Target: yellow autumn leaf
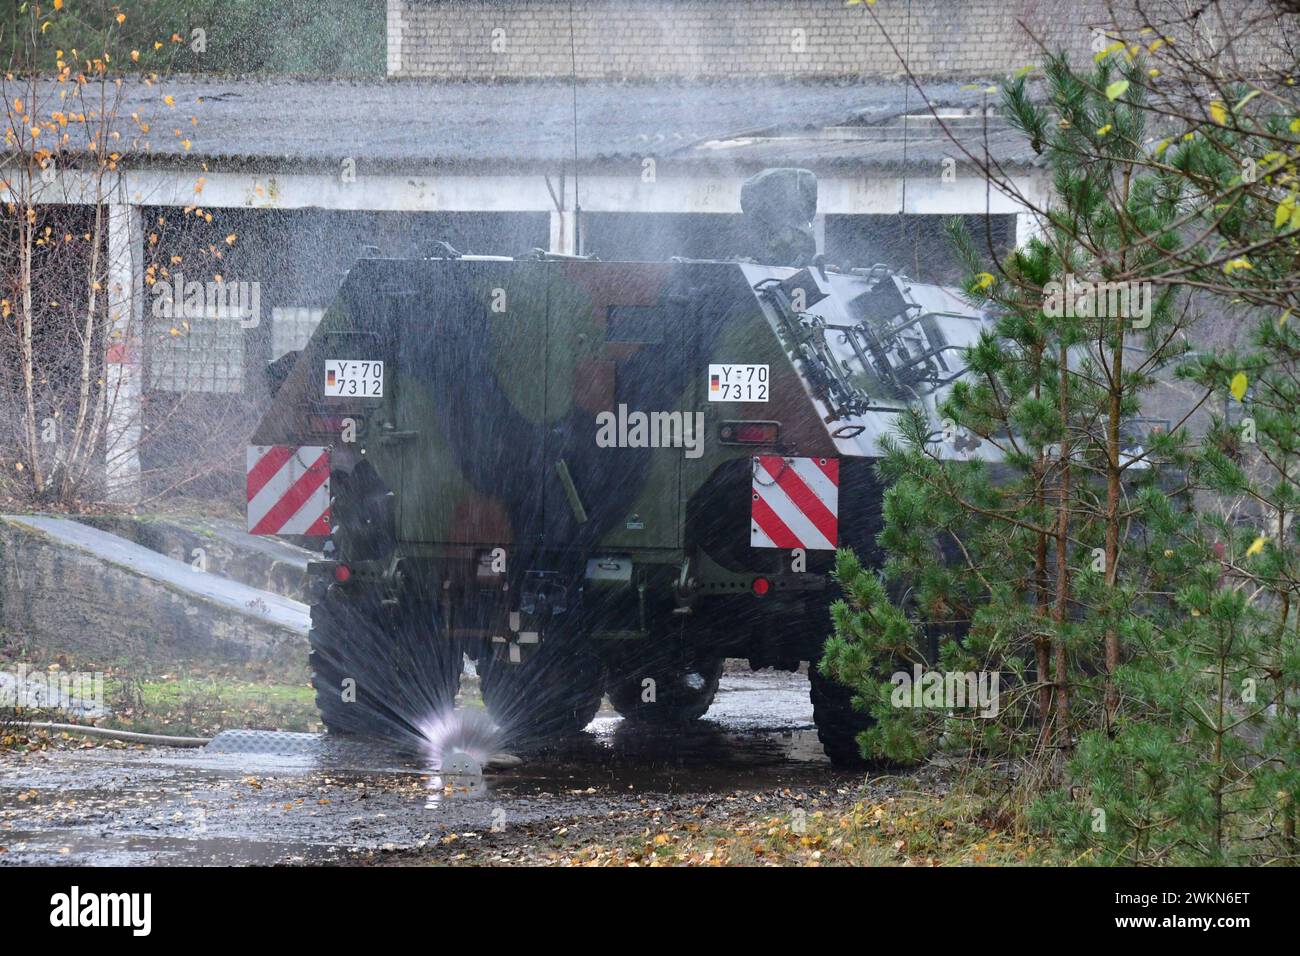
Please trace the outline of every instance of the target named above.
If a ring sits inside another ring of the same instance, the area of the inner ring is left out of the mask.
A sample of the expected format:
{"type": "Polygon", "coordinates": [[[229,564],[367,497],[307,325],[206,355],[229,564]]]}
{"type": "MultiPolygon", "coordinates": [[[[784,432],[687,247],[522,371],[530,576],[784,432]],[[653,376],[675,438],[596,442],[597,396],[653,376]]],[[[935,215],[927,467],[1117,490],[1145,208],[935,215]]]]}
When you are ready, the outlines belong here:
{"type": "Polygon", "coordinates": [[[1106,124],[1096,130],[1096,134],[1100,137],[1106,136],[1112,129],[1112,124],[1106,124]]]}
{"type": "Polygon", "coordinates": [[[1108,85],[1104,91],[1108,100],[1113,101],[1124,94],[1128,89],[1130,84],[1128,80],[1118,80],[1108,85]]]}
{"type": "Polygon", "coordinates": [[[1280,230],[1289,222],[1295,209],[1296,204],[1294,195],[1282,200],[1278,205],[1275,213],[1274,224],[1275,230],[1280,230]]]}
{"type": "Polygon", "coordinates": [[[1228,114],[1225,104],[1221,101],[1215,100],[1210,103],[1209,108],[1210,114],[1215,123],[1225,126],[1228,114]]]}
{"type": "Polygon", "coordinates": [[[976,287],[981,290],[989,288],[995,280],[992,274],[985,272],[979,273],[976,277],[976,287]]]}
{"type": "Polygon", "coordinates": [[[116,17],[116,21],[119,25],[123,24],[126,18],[125,14],[119,12],[116,17]]]}
{"type": "Polygon", "coordinates": [[[170,107],[174,105],[174,96],[170,95],[165,95],[163,99],[165,104],[170,107]]]}
{"type": "Polygon", "coordinates": [[[1230,391],[1235,400],[1241,401],[1248,387],[1248,378],[1244,372],[1238,372],[1232,379],[1230,383],[1230,391]]]}
{"type": "Polygon", "coordinates": [[[1279,327],[1285,326],[1289,320],[1292,310],[1291,308],[1287,308],[1279,318],[1278,323],[1279,327]]]}
{"type": "Polygon", "coordinates": [[[1230,275],[1236,271],[1243,269],[1253,269],[1253,265],[1244,256],[1227,261],[1222,268],[1225,274],[1230,275]]]}
{"type": "Polygon", "coordinates": [[[1112,43],[1105,48],[1094,54],[1094,61],[1099,62],[1111,54],[1119,50],[1124,49],[1126,44],[1120,40],[1112,43]]]}
{"type": "Polygon", "coordinates": [[[1246,557],[1252,557],[1257,555],[1262,552],[1267,541],[1266,536],[1258,536],[1248,548],[1246,552],[1246,557]]]}
{"type": "Polygon", "coordinates": [[[53,7],[56,11],[61,9],[63,5],[63,0],[53,0],[53,7]]]}

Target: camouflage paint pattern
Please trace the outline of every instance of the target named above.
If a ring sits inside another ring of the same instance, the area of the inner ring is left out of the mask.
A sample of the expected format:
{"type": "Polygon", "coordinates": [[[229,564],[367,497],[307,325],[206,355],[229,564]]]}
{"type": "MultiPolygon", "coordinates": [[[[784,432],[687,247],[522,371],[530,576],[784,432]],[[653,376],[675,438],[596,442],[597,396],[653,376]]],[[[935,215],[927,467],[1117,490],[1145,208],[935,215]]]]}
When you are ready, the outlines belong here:
{"type": "MultiPolygon", "coordinates": [[[[338,554],[349,561],[375,560],[386,569],[407,559],[472,583],[482,560],[497,547],[509,555],[509,583],[524,569],[547,569],[578,577],[590,557],[609,554],[630,558],[638,568],[662,566],[661,582],[675,582],[678,569],[727,589],[755,572],[779,572],[787,556],[748,547],[751,466],[755,454],[841,458],[841,544],[873,548],[880,498],[870,467],[897,408],[918,400],[932,412],[945,386],[879,395],[878,406],[846,415],[823,396],[805,358],[798,358],[778,305],[755,289],[766,281],[803,277],[824,290],[790,320],[823,339],[861,391],[882,390],[880,379],[854,363],[846,334],[822,326],[886,323],[891,316],[864,314],[863,308],[892,309],[894,300],[926,301],[937,316],[924,321],[952,344],[971,345],[986,322],[953,293],[890,276],[841,275],[733,262],[463,259],[361,260],[355,266],[252,437],[252,444],[331,444],[338,554]],[[683,447],[598,447],[598,415],[628,411],[703,414],[702,452],[690,458],[683,447]],[[767,365],[770,377],[768,402],[709,402],[707,373],[710,363],[767,365]],[[326,359],[383,360],[385,391],[379,398],[326,397],[322,392],[326,359]],[[722,422],[778,422],[779,438],[769,445],[736,445],[720,441],[722,422]],[[356,422],[355,442],[340,441],[343,419],[356,422]]],[[[937,360],[943,375],[960,374],[959,351],[952,347],[937,360]]],[[[825,572],[831,555],[818,553],[807,570],[825,572]]],[[[903,337],[889,346],[903,355],[903,337]]]]}

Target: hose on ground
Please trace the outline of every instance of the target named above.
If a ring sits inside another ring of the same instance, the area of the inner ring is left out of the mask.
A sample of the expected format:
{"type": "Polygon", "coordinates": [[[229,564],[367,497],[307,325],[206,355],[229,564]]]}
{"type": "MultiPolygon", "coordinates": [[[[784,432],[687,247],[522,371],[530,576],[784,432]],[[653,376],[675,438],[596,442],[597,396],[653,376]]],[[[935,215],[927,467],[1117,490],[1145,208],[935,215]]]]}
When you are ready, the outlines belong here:
{"type": "Polygon", "coordinates": [[[82,735],[95,738],[116,740],[125,742],[184,748],[197,748],[206,745],[213,738],[172,736],[140,733],[85,725],[34,721],[21,724],[21,727],[82,735]]]}

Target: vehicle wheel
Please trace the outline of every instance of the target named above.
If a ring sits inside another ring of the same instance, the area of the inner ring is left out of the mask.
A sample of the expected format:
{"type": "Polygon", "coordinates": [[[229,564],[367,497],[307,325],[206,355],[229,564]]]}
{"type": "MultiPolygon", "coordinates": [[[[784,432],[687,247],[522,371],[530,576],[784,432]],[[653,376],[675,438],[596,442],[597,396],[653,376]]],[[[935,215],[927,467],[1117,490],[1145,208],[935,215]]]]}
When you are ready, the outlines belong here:
{"type": "Polygon", "coordinates": [[[718,688],[723,668],[723,658],[713,658],[673,668],[659,668],[652,662],[629,669],[621,669],[619,675],[608,682],[606,690],[612,705],[627,720],[659,725],[688,723],[702,717],[711,704],[718,688]],[[654,679],[654,701],[644,701],[645,679],[654,679]]]}
{"type": "Polygon", "coordinates": [[[809,663],[810,698],[819,739],[827,756],[835,767],[857,769],[867,766],[856,740],[857,735],[875,723],[870,715],[851,706],[852,690],[832,679],[821,674],[817,667],[817,660],[809,663]]]}
{"type": "Polygon", "coordinates": [[[512,745],[534,744],[573,735],[583,730],[593,719],[601,704],[604,674],[599,658],[577,641],[558,636],[526,648],[522,661],[512,663],[504,656],[486,654],[480,659],[478,669],[482,696],[488,712],[501,728],[506,741],[512,745]]]}
{"type": "Polygon", "coordinates": [[[426,721],[454,705],[464,658],[458,644],[444,637],[435,606],[427,602],[413,602],[404,606],[383,605],[374,595],[331,587],[322,601],[311,607],[310,663],[318,710],[328,732],[380,737],[414,747],[426,740],[421,730],[426,721]]]}

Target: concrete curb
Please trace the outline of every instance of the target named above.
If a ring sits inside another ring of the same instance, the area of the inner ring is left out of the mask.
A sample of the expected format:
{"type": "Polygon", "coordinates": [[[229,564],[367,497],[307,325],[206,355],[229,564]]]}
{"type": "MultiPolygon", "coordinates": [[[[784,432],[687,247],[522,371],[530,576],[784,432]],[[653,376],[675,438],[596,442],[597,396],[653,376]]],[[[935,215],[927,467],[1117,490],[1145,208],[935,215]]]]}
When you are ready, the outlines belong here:
{"type": "Polygon", "coordinates": [[[238,522],[222,519],[108,515],[104,516],[70,516],[77,522],[117,536],[184,563],[190,562],[196,548],[202,548],[209,572],[297,600],[303,597],[307,563],[318,555],[278,538],[249,535],[238,522]]]}
{"type": "Polygon", "coordinates": [[[309,609],[297,601],[208,573],[106,532],[64,518],[34,515],[0,515],[0,625],[18,640],[38,644],[43,650],[67,652],[96,661],[164,661],[265,662],[304,672],[309,609]]]}

